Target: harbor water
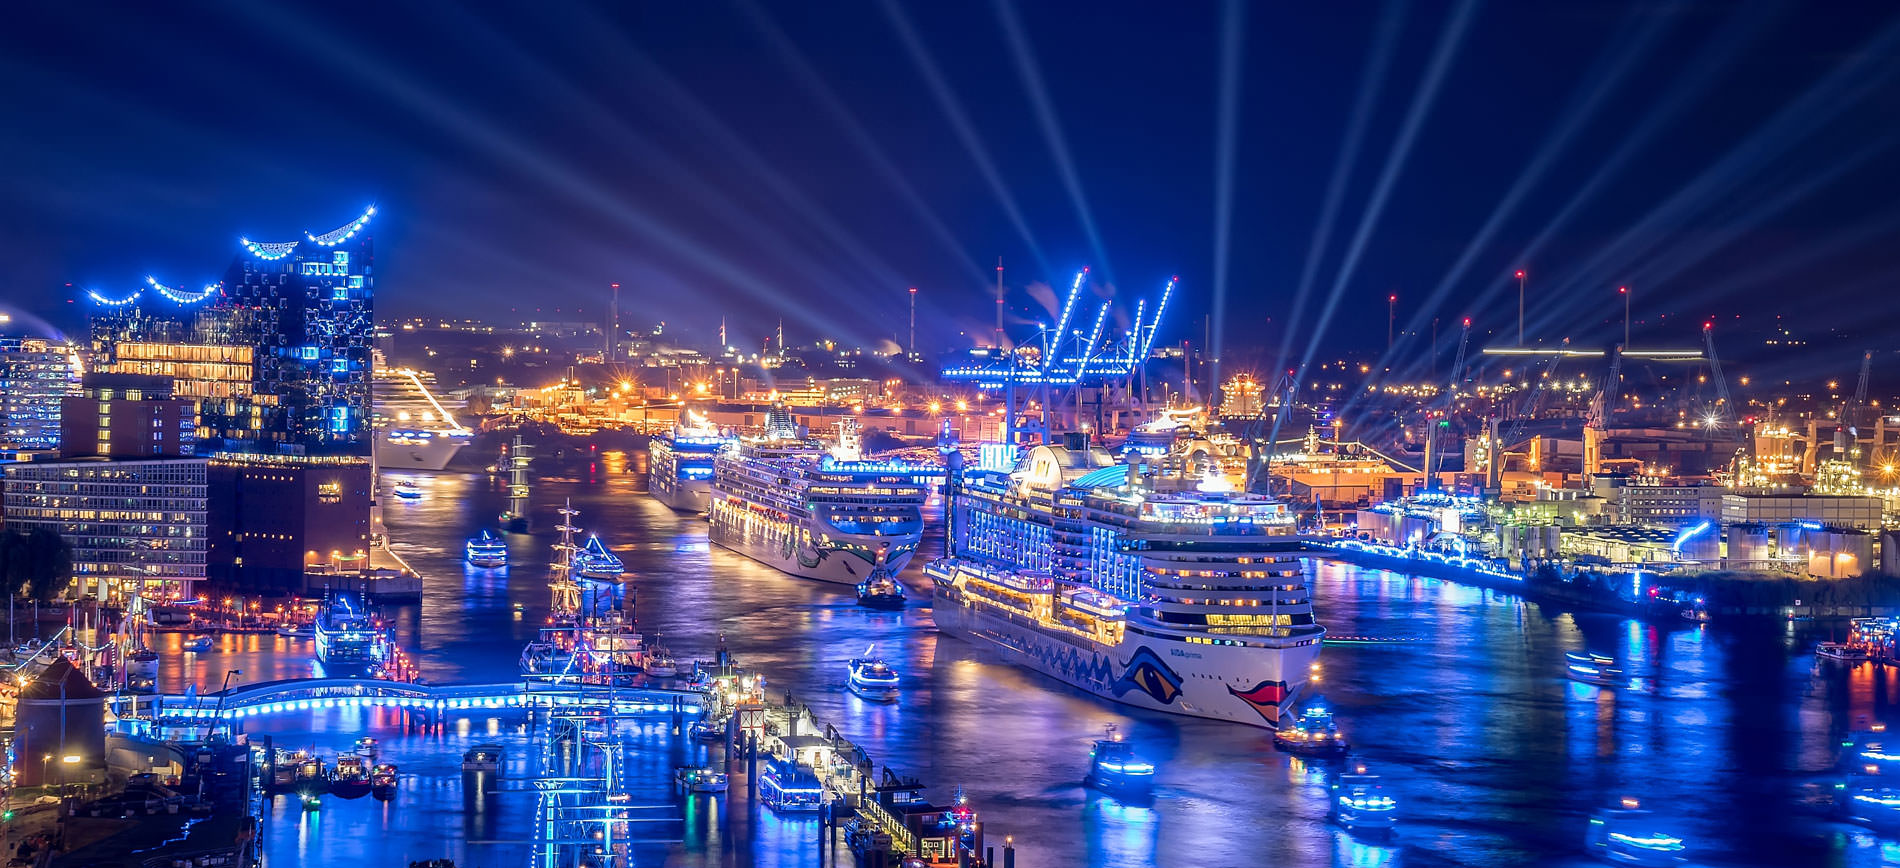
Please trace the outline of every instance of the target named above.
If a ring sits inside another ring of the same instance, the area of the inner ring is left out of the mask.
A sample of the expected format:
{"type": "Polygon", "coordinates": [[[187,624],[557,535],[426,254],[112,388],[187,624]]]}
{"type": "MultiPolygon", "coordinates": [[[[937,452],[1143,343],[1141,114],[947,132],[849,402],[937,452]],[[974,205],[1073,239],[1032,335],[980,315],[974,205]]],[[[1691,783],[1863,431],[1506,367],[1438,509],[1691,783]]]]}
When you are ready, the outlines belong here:
{"type": "MultiPolygon", "coordinates": [[[[1817,669],[1807,651],[1814,625],[1769,625],[1745,634],[1720,627],[1657,627],[1614,616],[1547,611],[1495,591],[1318,561],[1311,572],[1318,618],[1334,636],[1377,640],[1327,646],[1313,688],[1331,703],[1361,762],[1401,801],[1400,831],[1390,843],[1363,842],[1326,824],[1325,781],[1344,764],[1302,761],[1274,751],[1268,731],[1129,710],[999,662],[982,649],[935,632],[919,567],[942,544],[940,527],[905,577],[914,599],[903,613],[860,609],[847,589],[794,579],[707,544],[703,520],[674,513],[645,495],[639,460],[610,453],[566,478],[541,478],[533,491],[537,533],[509,536],[512,567],[498,571],[464,567],[461,542],[492,522],[505,503],[502,482],[480,474],[419,474],[420,500],[384,499],[394,547],[426,576],[423,603],[392,610],[399,640],[433,683],[507,681],[545,613],[553,510],[570,498],[586,531],[599,534],[631,571],[641,630],[683,660],[710,658],[720,639],[745,665],[767,675],[772,696],[788,691],[889,767],[925,780],[941,804],[960,786],[986,821],[993,846],[1014,835],[1019,865],[1505,866],[1590,863],[1580,848],[1590,812],[1626,797],[1638,798],[1709,865],[1900,865],[1900,848],[1829,816],[1837,751],[1844,733],[1890,716],[1900,682],[1873,669],[1817,669]],[[1114,722],[1159,769],[1155,800],[1130,806],[1082,788],[1090,743],[1114,722]],[[872,646],[904,676],[900,703],[868,703],[845,691],[846,661],[872,646]],[[1588,650],[1615,655],[1640,686],[1612,691],[1565,680],[1564,652],[1588,650]]],[[[468,718],[438,733],[406,733],[372,712],[331,711],[248,723],[279,746],[337,752],[369,733],[403,772],[396,801],[326,799],[314,814],[280,797],[265,832],[267,858],[369,865],[448,856],[465,868],[530,864],[535,796],[526,789],[531,747],[517,720],[468,718]],[[470,744],[493,741],[510,748],[498,792],[463,785],[458,761],[470,744]]],[[[633,800],[666,817],[636,849],[636,865],[818,865],[816,820],[781,820],[721,797],[680,804],[671,796],[670,769],[707,759],[663,720],[633,731],[623,768],[633,800]]],[[[308,643],[274,636],[228,636],[209,654],[180,654],[167,635],[161,686],[214,690],[232,668],[247,682],[312,674],[308,643]]]]}

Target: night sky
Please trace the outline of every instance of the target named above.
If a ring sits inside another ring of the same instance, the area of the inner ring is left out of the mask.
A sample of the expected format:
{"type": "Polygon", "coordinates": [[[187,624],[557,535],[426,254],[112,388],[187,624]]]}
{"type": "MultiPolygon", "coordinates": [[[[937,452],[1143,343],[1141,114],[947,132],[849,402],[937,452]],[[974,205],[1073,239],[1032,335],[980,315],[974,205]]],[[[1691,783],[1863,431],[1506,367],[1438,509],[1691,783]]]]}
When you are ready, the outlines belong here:
{"type": "Polygon", "coordinates": [[[1080,3],[504,3],[349,3],[17,4],[0,36],[0,304],[71,330],[83,319],[85,287],[123,295],[147,276],[192,287],[221,278],[241,235],[265,242],[329,230],[375,203],[379,310],[510,319],[599,316],[610,281],[624,285],[624,321],[701,330],[729,315],[735,341],[756,345],[783,316],[789,339],[903,340],[906,287],[919,286],[922,349],[963,346],[988,335],[995,262],[1003,258],[1014,317],[1038,319],[1031,281],[1065,286],[1081,264],[1131,305],[1179,273],[1183,295],[1162,341],[1202,340],[1201,314],[1218,309],[1230,357],[1303,355],[1310,345],[1384,349],[1387,293],[1398,293],[1401,332],[1472,314],[1489,337],[1515,339],[1515,268],[1531,270],[1531,338],[1620,339],[1619,283],[1635,287],[1638,343],[1694,344],[1703,318],[1761,331],[1779,314],[1808,336],[1864,337],[1900,319],[1900,126],[1900,16],[1891,5],[1740,2],[1344,4],[1080,3]]]}

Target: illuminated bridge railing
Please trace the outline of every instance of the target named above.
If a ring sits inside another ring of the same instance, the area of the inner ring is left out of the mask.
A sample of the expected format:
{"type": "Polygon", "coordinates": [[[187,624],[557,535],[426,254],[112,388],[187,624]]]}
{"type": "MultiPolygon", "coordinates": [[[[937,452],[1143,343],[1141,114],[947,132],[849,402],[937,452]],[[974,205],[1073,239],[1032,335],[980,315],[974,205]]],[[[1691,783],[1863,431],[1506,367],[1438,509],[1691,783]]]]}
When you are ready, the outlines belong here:
{"type": "Polygon", "coordinates": [[[340,708],[390,708],[442,713],[515,709],[547,709],[563,707],[610,707],[621,713],[702,715],[707,700],[702,693],[692,690],[525,683],[427,685],[369,679],[315,678],[283,680],[238,686],[222,692],[194,695],[174,694],[140,698],[138,707],[155,719],[232,720],[263,715],[340,708]]]}

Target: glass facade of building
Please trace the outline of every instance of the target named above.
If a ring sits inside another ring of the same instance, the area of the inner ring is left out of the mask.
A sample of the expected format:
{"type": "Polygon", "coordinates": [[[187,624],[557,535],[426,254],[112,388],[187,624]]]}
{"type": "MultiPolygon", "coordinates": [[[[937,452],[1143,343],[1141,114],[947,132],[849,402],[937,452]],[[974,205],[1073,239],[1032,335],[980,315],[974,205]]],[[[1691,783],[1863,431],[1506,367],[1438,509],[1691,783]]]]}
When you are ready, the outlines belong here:
{"type": "Polygon", "coordinates": [[[80,371],[74,347],[41,339],[0,337],[0,446],[25,449],[52,449],[60,444],[61,403],[64,397],[77,392],[80,371]]]}

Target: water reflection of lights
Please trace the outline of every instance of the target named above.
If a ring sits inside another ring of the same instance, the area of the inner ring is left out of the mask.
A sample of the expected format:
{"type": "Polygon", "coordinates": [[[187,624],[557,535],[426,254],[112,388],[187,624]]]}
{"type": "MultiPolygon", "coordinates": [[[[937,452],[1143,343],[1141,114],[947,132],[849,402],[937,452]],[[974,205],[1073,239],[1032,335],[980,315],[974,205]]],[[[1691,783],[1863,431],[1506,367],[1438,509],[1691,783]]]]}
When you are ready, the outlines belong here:
{"type": "Polygon", "coordinates": [[[1334,864],[1351,868],[1376,868],[1394,864],[1398,857],[1399,851],[1397,847],[1370,844],[1344,831],[1334,832],[1335,852],[1334,864]]]}
{"type": "Polygon", "coordinates": [[[1084,824],[1091,853],[1086,864],[1156,864],[1159,815],[1152,807],[1138,804],[1132,806],[1108,795],[1092,794],[1085,805],[1084,824]]]}

